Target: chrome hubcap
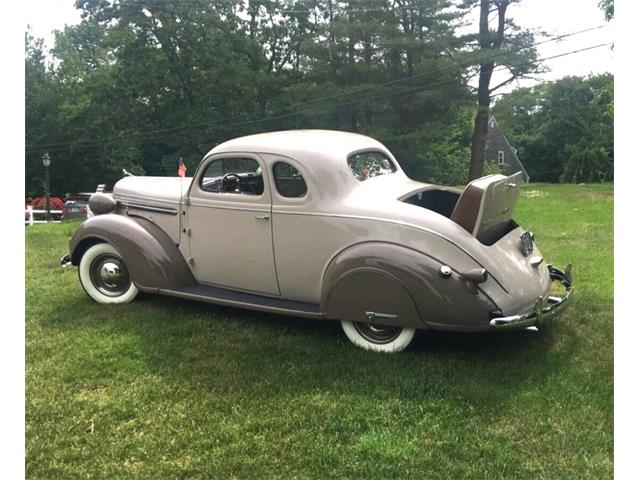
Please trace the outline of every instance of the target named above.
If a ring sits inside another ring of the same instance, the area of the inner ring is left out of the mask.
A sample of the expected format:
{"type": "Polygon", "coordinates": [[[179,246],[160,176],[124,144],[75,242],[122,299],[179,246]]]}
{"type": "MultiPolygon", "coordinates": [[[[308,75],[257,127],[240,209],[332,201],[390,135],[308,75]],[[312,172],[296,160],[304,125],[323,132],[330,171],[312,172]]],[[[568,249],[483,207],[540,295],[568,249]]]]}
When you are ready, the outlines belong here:
{"type": "Polygon", "coordinates": [[[124,263],[122,260],[111,255],[103,255],[96,258],[92,263],[90,269],[92,283],[100,292],[108,296],[117,296],[121,295],[127,291],[131,284],[128,272],[124,263]]]}
{"type": "Polygon", "coordinates": [[[120,282],[122,277],[122,273],[120,269],[119,265],[113,262],[105,262],[102,266],[100,272],[101,279],[104,284],[116,287],[120,282]]]}
{"type": "Polygon", "coordinates": [[[388,326],[371,323],[358,322],[354,322],[354,326],[361,336],[372,343],[381,344],[385,344],[393,342],[399,336],[402,331],[402,327],[388,326]]]}

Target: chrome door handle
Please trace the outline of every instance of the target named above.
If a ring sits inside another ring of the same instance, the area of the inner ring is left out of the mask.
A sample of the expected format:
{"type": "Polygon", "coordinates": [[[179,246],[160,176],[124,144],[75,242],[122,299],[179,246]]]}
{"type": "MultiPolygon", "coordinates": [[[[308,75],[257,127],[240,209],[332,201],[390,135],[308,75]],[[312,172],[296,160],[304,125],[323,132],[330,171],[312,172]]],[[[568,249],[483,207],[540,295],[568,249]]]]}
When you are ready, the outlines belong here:
{"type": "Polygon", "coordinates": [[[269,220],[270,216],[268,215],[259,215],[255,217],[255,218],[259,220],[269,220]]]}

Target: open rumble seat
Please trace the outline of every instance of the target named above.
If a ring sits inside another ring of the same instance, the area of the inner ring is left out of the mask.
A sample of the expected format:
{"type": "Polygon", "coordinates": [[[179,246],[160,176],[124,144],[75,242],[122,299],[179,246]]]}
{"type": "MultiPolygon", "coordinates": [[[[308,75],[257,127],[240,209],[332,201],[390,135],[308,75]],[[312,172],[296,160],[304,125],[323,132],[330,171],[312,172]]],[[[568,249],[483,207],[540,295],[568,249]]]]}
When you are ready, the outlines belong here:
{"type": "Polygon", "coordinates": [[[452,221],[457,223],[483,243],[489,245],[493,243],[510,231],[514,225],[512,216],[518,196],[519,188],[523,178],[522,171],[507,177],[500,174],[489,175],[470,182],[459,197],[450,217],[452,221]]]}

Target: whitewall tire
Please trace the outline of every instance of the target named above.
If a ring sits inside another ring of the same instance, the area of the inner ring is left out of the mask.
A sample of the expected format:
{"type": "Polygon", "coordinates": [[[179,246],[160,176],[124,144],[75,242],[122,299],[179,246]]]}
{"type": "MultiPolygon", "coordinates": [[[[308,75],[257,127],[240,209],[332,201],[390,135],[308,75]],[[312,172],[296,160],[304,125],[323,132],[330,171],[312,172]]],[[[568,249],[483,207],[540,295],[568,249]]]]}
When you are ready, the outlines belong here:
{"type": "Polygon", "coordinates": [[[349,340],[358,347],[373,351],[390,353],[402,351],[410,344],[415,335],[415,329],[406,327],[393,327],[378,325],[370,323],[346,321],[342,319],[341,324],[342,328],[349,340]]]}
{"type": "Polygon", "coordinates": [[[81,258],[78,270],[81,284],[87,294],[98,303],[111,304],[127,303],[134,299],[139,290],[131,280],[126,266],[121,256],[111,244],[105,243],[99,243],[89,248],[81,258]]]}

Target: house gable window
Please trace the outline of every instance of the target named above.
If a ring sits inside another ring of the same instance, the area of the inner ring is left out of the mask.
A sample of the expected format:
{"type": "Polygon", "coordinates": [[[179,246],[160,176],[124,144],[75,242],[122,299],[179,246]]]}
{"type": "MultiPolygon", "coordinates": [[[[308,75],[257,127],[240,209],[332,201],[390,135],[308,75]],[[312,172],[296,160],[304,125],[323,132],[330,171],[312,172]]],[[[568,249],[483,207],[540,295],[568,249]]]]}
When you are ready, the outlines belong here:
{"type": "Polygon", "coordinates": [[[504,152],[505,151],[502,150],[498,151],[498,165],[504,165],[505,161],[504,160],[504,152]]]}

